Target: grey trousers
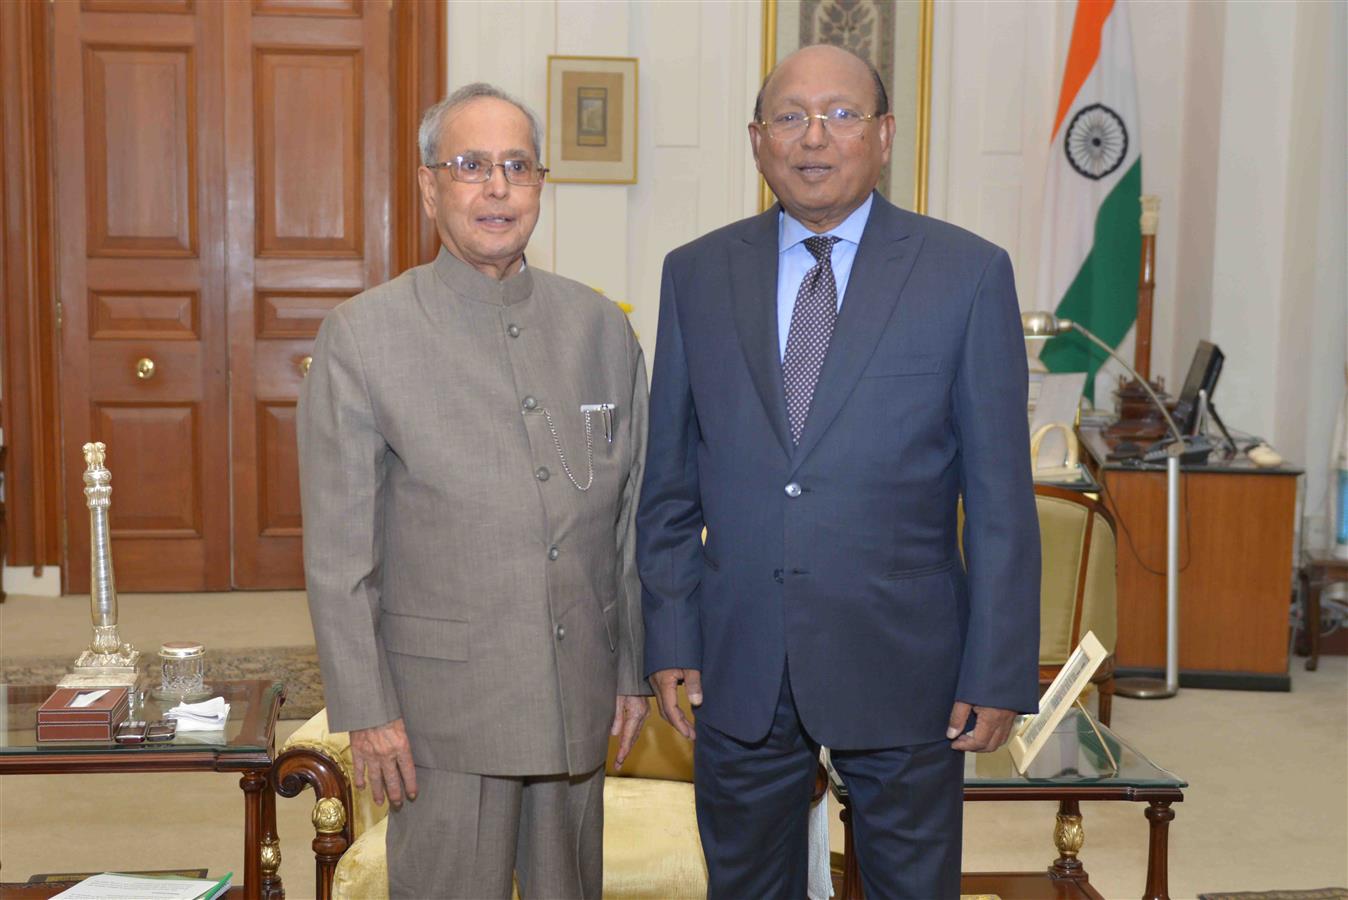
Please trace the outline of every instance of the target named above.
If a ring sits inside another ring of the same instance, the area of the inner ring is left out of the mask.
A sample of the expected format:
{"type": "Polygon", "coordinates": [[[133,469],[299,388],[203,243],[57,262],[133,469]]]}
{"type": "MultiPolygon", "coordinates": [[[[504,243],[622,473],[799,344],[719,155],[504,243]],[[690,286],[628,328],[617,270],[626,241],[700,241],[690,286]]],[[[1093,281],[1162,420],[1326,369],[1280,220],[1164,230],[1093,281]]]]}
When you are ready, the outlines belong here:
{"type": "Polygon", "coordinates": [[[390,898],[417,900],[433,898],[510,899],[513,873],[518,877],[520,894],[526,900],[560,900],[564,898],[600,898],[602,884],[604,768],[584,776],[498,777],[451,772],[416,766],[418,799],[390,812],[387,839],[390,898]]]}

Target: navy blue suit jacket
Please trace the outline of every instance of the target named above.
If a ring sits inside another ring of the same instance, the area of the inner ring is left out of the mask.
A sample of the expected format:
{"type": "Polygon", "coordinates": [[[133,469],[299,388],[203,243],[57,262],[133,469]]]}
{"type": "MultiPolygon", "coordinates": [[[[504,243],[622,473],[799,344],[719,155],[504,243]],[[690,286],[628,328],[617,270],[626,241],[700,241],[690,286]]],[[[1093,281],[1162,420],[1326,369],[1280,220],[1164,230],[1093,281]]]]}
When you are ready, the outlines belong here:
{"type": "Polygon", "coordinates": [[[638,520],[638,563],[643,586],[646,673],[676,667],[701,669],[705,698],[698,718],[743,742],[768,734],[787,659],[798,713],[813,738],[838,750],[895,747],[943,739],[953,701],[1027,711],[1036,710],[1040,549],[1028,451],[1026,360],[1010,259],[1003,250],[955,226],[903,211],[876,195],[800,442],[793,447],[788,430],[776,317],[779,207],[711,233],[671,252],[665,261],[650,407],[650,431],[638,520]],[[961,495],[967,512],[961,560],[956,507],[961,495]]]}

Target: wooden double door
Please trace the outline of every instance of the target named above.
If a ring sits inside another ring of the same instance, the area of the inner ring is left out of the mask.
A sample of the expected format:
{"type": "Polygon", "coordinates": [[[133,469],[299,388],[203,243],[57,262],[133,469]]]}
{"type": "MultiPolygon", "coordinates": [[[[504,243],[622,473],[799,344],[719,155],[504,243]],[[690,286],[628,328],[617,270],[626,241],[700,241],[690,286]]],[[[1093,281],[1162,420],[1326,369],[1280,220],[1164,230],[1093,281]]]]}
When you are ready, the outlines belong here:
{"type": "Polygon", "coordinates": [[[81,448],[86,441],[104,441],[113,478],[110,530],[119,589],[198,590],[302,587],[303,577],[295,422],[296,401],[319,324],[331,308],[426,253],[424,240],[395,254],[395,218],[413,216],[414,117],[395,51],[399,10],[388,0],[61,0],[51,6],[51,85],[67,580],[68,592],[88,590],[89,536],[81,448]]]}

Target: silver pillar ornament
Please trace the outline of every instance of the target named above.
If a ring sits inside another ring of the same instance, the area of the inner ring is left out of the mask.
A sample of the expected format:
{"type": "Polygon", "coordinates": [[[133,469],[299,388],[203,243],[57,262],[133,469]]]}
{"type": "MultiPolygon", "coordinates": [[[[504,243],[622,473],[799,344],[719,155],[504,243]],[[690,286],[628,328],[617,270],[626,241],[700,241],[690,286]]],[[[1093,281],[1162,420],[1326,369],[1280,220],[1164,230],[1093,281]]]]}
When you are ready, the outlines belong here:
{"type": "Polygon", "coordinates": [[[86,467],[83,477],[86,500],[90,515],[90,589],[93,642],[76,660],[73,673],[62,679],[61,687],[81,687],[127,685],[132,687],[136,683],[139,652],[120,639],[117,621],[117,598],[114,580],[108,520],[111,494],[111,474],[105,464],[106,446],[100,442],[84,444],[83,451],[86,467]]]}

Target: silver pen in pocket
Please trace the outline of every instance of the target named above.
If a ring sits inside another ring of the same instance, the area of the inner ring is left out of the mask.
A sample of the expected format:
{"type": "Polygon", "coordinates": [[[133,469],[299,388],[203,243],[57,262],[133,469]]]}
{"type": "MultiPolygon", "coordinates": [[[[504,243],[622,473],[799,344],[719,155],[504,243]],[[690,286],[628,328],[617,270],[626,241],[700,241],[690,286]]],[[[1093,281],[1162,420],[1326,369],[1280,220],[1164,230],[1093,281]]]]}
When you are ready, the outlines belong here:
{"type": "Polygon", "coordinates": [[[616,405],[611,403],[599,403],[597,404],[582,404],[580,409],[587,419],[590,413],[597,412],[602,415],[606,441],[611,444],[613,440],[613,433],[614,415],[616,411],[616,405]]]}

